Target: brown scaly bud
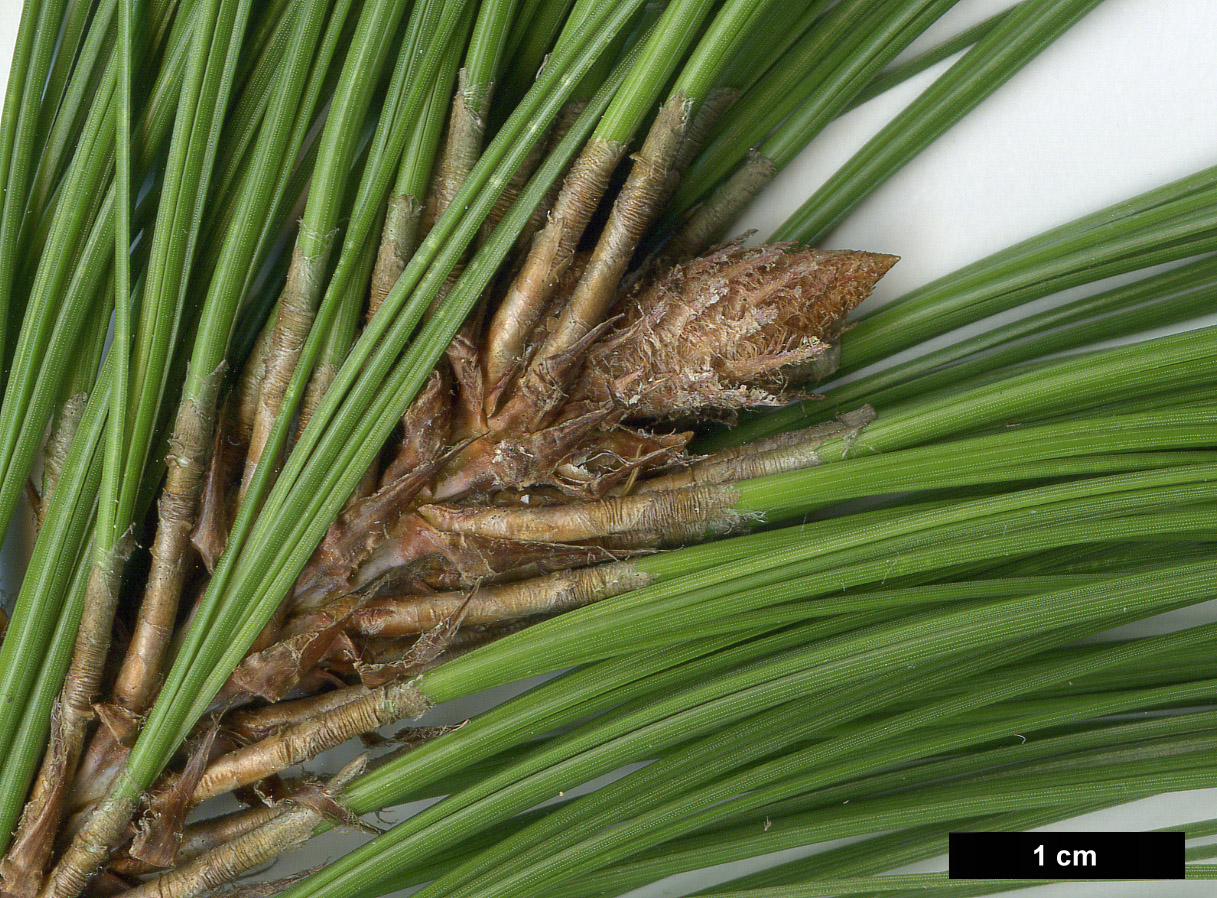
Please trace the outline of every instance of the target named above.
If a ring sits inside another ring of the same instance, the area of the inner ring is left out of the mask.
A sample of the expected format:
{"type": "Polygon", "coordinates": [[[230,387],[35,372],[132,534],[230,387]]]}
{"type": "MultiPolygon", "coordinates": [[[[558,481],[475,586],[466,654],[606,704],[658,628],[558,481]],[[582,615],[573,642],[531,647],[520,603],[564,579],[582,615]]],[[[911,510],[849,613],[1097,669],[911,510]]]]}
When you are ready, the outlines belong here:
{"type": "Polygon", "coordinates": [[[825,251],[778,243],[750,249],[733,244],[638,283],[618,304],[619,325],[590,349],[584,370],[572,393],[571,406],[620,407],[631,418],[665,419],[727,414],[749,406],[784,404],[797,397],[791,386],[802,381],[845,329],[846,315],[870,294],[875,284],[897,260],[896,256],[852,251],[825,251]]]}

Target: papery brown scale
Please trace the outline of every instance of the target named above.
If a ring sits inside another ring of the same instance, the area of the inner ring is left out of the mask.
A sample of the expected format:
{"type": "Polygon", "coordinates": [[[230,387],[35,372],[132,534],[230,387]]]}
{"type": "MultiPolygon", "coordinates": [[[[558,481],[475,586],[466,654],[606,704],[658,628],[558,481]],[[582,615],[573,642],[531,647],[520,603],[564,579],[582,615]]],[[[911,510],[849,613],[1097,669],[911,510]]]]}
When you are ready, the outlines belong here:
{"type": "Polygon", "coordinates": [[[171,866],[181,843],[185,816],[193,806],[192,797],[214,751],[221,752],[231,747],[224,739],[217,743],[218,726],[214,721],[197,745],[192,748],[187,762],[181,774],[169,776],[162,788],[151,792],[148,811],[139,823],[137,832],[130,849],[130,856],[152,866],[163,868],[171,866]]]}
{"type": "Polygon", "coordinates": [[[43,451],[43,475],[40,500],[37,506],[37,529],[41,530],[42,518],[48,508],[87,404],[88,393],[80,392],[69,397],[59,409],[43,451]]]}
{"type": "Polygon", "coordinates": [[[354,572],[396,530],[405,528],[408,533],[410,511],[419,495],[431,482],[444,460],[433,459],[430,465],[417,468],[412,472],[388,483],[375,493],[352,504],[331,527],[299,578],[292,601],[296,609],[312,608],[328,598],[350,591],[355,585],[354,572]]]}
{"type": "Polygon", "coordinates": [[[338,231],[325,234],[307,233],[303,230],[294,250],[286,281],[278,303],[274,326],[269,339],[261,388],[258,396],[240,493],[243,498],[265,446],[316,314],[317,303],[324,284],[326,265],[338,231]],[[317,252],[306,252],[306,236],[308,245],[317,252]]]}
{"type": "MultiPolygon", "coordinates": [[[[508,394],[516,386],[516,379],[527,366],[535,352],[552,331],[557,322],[560,310],[564,307],[582,276],[590,258],[590,252],[582,251],[574,254],[551,285],[546,285],[535,314],[536,320],[531,329],[519,336],[520,342],[509,364],[503,362],[497,369],[489,355],[493,350],[497,335],[491,330],[487,333],[486,346],[481,354],[487,391],[485,412],[488,420],[493,419],[508,394]],[[492,382],[490,377],[498,377],[492,382]]],[[[512,322],[518,327],[520,322],[512,322]]]]}
{"type": "Polygon", "coordinates": [[[545,226],[537,235],[527,253],[524,264],[496,312],[483,358],[487,382],[492,400],[501,393],[503,382],[521,363],[534,328],[548,307],[550,298],[567,268],[575,258],[578,243],[607,189],[612,174],[625,152],[625,145],[592,137],[569,169],[545,226]]]}
{"type": "Polygon", "coordinates": [[[731,486],[718,484],[597,501],[533,508],[493,508],[431,505],[420,507],[418,514],[438,530],[470,540],[493,542],[517,542],[522,546],[568,545],[584,541],[599,546],[599,541],[616,536],[632,538],[638,533],[655,534],[675,528],[683,538],[693,531],[702,536],[726,534],[748,522],[750,517],[734,509],[740,495],[731,486]]]}
{"type": "Polygon", "coordinates": [[[245,446],[235,435],[236,424],[229,401],[221,411],[218,421],[210,459],[200,495],[197,519],[190,539],[209,572],[213,573],[219,557],[226,547],[232,520],[236,510],[234,505],[236,476],[240,470],[245,446]]]}
{"type": "Polygon", "coordinates": [[[256,742],[267,738],[283,728],[324,713],[351,700],[348,690],[352,687],[340,686],[339,688],[302,698],[284,701],[262,707],[236,710],[224,718],[224,727],[237,738],[244,742],[256,742]]]}
{"type": "Polygon", "coordinates": [[[365,600],[355,596],[346,596],[307,616],[307,624],[265,649],[249,656],[233,671],[220,696],[243,694],[256,696],[270,702],[279,701],[292,691],[306,674],[311,671],[332,648],[351,614],[365,600]]]}
{"type": "Polygon", "coordinates": [[[397,282],[416,246],[423,213],[423,208],[417,197],[409,195],[396,195],[390,199],[377,259],[372,278],[366,320],[370,321],[397,282]]]}
{"type": "Polygon", "coordinates": [[[433,488],[433,499],[451,501],[474,493],[487,493],[507,489],[524,489],[540,485],[554,485],[554,471],[584,442],[595,437],[599,428],[609,422],[612,410],[593,409],[571,416],[553,426],[526,433],[501,433],[489,434],[466,447],[433,488]]]}
{"type": "Polygon", "coordinates": [[[67,799],[67,811],[70,816],[91,806],[108,790],[123,765],[142,723],[142,717],[112,703],[95,703],[94,708],[100,725],[94,733],[88,750],[81,759],[67,799]]]}
{"type": "Polygon", "coordinates": [[[419,518],[412,534],[398,534],[399,538],[382,545],[358,571],[355,586],[359,588],[375,583],[383,590],[445,590],[469,588],[480,583],[493,583],[613,559],[616,555],[595,544],[562,542],[555,539],[529,540],[505,538],[487,538],[474,534],[444,531],[419,518]]]}
{"type": "Polygon", "coordinates": [[[192,796],[196,803],[250,784],[304,762],[360,734],[400,720],[421,716],[432,704],[411,682],[394,682],[378,688],[353,691],[351,700],[324,713],[284,727],[264,740],[241,747],[214,760],[203,775],[192,796]]]}
{"type": "Polygon", "coordinates": [[[895,256],[861,252],[812,250],[786,243],[752,248],[730,245],[636,284],[617,305],[622,324],[590,350],[584,371],[572,393],[572,403],[617,404],[629,417],[661,419],[720,415],[750,406],[784,403],[794,398],[790,385],[807,377],[809,367],[828,351],[845,327],[847,314],[870,294],[876,282],[897,261],[895,256]]]}
{"type": "MultiPolygon", "coordinates": [[[[474,322],[468,322],[447,347],[446,358],[452,370],[455,383],[455,398],[451,442],[464,442],[487,430],[484,408],[485,393],[478,349],[475,339],[476,327],[474,322]]],[[[415,426],[430,428],[430,422],[416,422],[415,426]]]]}
{"type": "Polygon", "coordinates": [[[47,775],[40,777],[28,802],[23,811],[20,824],[8,851],[0,863],[0,895],[4,898],[30,898],[37,893],[41,885],[43,873],[49,859],[61,817],[59,812],[66,789],[69,770],[69,754],[61,736],[62,728],[59,721],[61,713],[60,704],[53,705],[50,741],[43,770],[47,775]]]}
{"type": "Polygon", "coordinates": [[[448,648],[464,621],[472,595],[454,608],[433,627],[426,630],[395,659],[366,664],[356,664],[356,669],[365,686],[374,687],[415,676],[434,666],[438,659],[448,648]]]}
{"type": "Polygon", "coordinates": [[[529,429],[553,418],[582,365],[589,336],[611,318],[610,309],[640,241],[679,179],[674,164],[687,135],[695,104],[679,90],[661,106],[639,151],[633,155],[631,169],[615,200],[608,219],[600,233],[587,268],[555,324],[520,379],[514,396],[506,403],[498,418],[512,429],[529,429]]]}
{"type": "MultiPolygon", "coordinates": [[[[103,870],[98,875],[89,885],[87,898],[115,898],[126,894],[137,885],[138,881],[132,880],[119,873],[108,870],[103,870]]],[[[232,896],[225,896],[225,898],[232,898],[232,896]]]]}
{"type": "Polygon", "coordinates": [[[427,231],[447,208],[476,163],[483,145],[488,111],[493,92],[493,85],[489,83],[470,83],[466,69],[462,68],[458,74],[457,89],[453,97],[448,123],[446,142],[431,187],[425,226],[427,231]]]}
{"type": "Polygon", "coordinates": [[[671,259],[680,259],[700,255],[718,241],[747,205],[776,177],[780,167],[754,147],[735,171],[708,196],[693,209],[678,231],[662,249],[662,254],[671,259]]]}
{"type": "Polygon", "coordinates": [[[568,495],[583,499],[600,499],[624,484],[629,484],[650,472],[688,462],[686,448],[693,436],[692,432],[650,434],[642,430],[621,426],[596,432],[555,468],[553,482],[568,495]]]}
{"type": "MultiPolygon", "coordinates": [[[[306,841],[318,823],[324,819],[324,811],[315,801],[292,801],[279,805],[274,816],[257,828],[247,831],[154,880],[146,882],[127,893],[132,898],[181,898],[205,893],[224,885],[242,873],[279,856],[306,841]]],[[[325,794],[336,800],[345,785],[366,769],[366,756],[360,756],[324,786],[325,794]]]]}
{"type": "MultiPolygon", "coordinates": [[[[179,866],[208,850],[218,847],[264,824],[281,812],[275,807],[249,808],[201,821],[186,828],[183,834],[182,843],[174,860],[174,866],[179,866]]],[[[128,855],[119,854],[110,862],[110,869],[124,875],[145,875],[156,872],[155,868],[128,855]]]]}
{"type": "Polygon", "coordinates": [[[419,467],[433,463],[448,446],[451,427],[451,387],[444,375],[437,371],[431,374],[427,382],[407,411],[403,419],[404,439],[395,457],[386,469],[381,481],[382,486],[387,486],[414,472],[419,467]]]}

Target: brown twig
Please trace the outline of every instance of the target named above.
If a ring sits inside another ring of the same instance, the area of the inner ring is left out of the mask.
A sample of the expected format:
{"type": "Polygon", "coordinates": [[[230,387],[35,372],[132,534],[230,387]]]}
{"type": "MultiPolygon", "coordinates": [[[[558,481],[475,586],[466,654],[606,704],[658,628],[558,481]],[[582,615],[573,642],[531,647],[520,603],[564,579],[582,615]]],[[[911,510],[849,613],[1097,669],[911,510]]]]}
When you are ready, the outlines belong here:
{"type": "Polygon", "coordinates": [[[238,427],[234,410],[235,398],[231,396],[223,404],[216,424],[212,450],[200,494],[196,523],[190,538],[208,572],[213,572],[226,546],[235,511],[236,496],[232,486],[242,467],[246,446],[235,433],[238,427]]]}

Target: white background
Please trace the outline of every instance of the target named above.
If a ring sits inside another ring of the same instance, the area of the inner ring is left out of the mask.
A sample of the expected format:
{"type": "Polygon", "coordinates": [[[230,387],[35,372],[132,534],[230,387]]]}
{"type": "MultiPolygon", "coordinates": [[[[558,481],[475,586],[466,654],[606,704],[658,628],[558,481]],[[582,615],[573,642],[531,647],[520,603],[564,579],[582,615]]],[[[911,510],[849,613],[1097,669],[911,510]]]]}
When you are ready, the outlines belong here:
{"type": "MultiPolygon", "coordinates": [[[[1039,231],[1217,162],[1217,0],[1108,0],[868,200],[826,241],[826,245],[896,253],[903,259],[878,288],[873,305],[1039,231]]],[[[840,119],[771,187],[746,217],[745,225],[767,234],[831,172],[946,67],[946,63],[840,119]]],[[[1060,828],[1129,829],[1174,825],[1215,815],[1217,789],[1131,805],[1060,828]]],[[[1018,893],[1029,896],[1217,896],[1217,883],[1195,882],[1151,887],[1140,884],[1051,886],[1018,893]]],[[[1008,0],[964,0],[916,47],[925,47],[1007,5],[1008,0]]],[[[21,0],[0,0],[0,86],[5,76],[20,13],[21,0]]],[[[277,865],[275,875],[324,861],[339,849],[336,841],[310,847],[307,858],[277,865]]],[[[637,897],[678,894],[689,886],[687,880],[636,892],[637,897]]],[[[942,869],[941,861],[917,869],[942,869]]]]}

